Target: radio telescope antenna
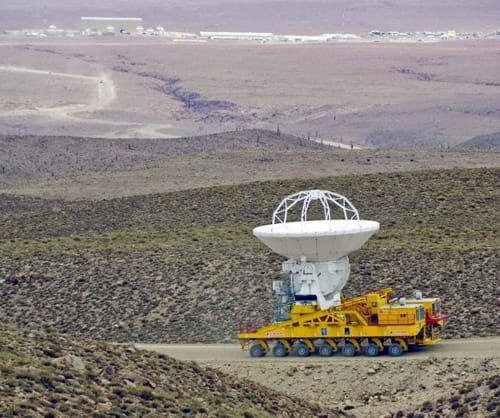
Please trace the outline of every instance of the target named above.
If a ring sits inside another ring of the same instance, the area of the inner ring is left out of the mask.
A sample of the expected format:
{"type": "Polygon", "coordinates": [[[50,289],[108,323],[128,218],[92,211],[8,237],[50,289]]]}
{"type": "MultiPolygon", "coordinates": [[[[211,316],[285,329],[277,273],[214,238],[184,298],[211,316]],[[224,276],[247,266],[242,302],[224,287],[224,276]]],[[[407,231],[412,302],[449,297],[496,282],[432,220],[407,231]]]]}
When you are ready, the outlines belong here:
{"type": "Polygon", "coordinates": [[[367,220],[361,220],[358,211],[346,197],[330,191],[314,189],[295,193],[284,198],[273,213],[271,224],[260,226],[253,230],[254,235],[273,251],[289,259],[282,264],[282,272],[290,275],[290,288],[294,290],[294,299],[300,303],[316,302],[323,309],[339,304],[341,291],[348,279],[350,270],[348,254],[360,249],[371,236],[378,231],[380,226],[378,222],[367,220]],[[312,203],[316,201],[320,202],[323,219],[310,221],[307,216],[312,203]],[[342,219],[332,219],[333,210],[341,211],[342,219]],[[289,221],[296,218],[291,214],[300,211],[299,221],[289,221]]]}

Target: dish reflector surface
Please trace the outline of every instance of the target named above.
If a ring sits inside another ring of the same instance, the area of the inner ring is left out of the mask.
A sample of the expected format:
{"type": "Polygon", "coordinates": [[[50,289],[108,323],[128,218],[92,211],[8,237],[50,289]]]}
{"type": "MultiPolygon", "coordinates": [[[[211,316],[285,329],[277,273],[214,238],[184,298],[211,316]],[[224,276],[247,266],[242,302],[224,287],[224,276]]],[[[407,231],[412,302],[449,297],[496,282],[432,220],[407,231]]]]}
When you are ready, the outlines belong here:
{"type": "Polygon", "coordinates": [[[253,230],[253,234],[273,251],[281,255],[298,260],[304,257],[311,262],[318,262],[335,260],[345,256],[361,248],[364,244],[380,227],[379,222],[366,220],[323,220],[277,223],[258,227],[253,230]]]}

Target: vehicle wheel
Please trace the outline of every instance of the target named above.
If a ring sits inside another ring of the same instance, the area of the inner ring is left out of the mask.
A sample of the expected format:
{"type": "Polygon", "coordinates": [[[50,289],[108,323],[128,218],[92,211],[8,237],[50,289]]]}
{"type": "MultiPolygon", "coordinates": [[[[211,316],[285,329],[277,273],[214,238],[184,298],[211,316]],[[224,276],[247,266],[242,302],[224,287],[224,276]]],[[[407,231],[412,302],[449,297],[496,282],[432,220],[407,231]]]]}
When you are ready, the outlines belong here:
{"type": "Polygon", "coordinates": [[[321,357],[329,357],[333,355],[333,350],[331,346],[327,343],[325,343],[319,347],[318,352],[321,357]]]}
{"type": "Polygon", "coordinates": [[[365,347],[364,352],[364,354],[371,357],[375,357],[375,356],[379,355],[380,351],[379,347],[374,343],[370,343],[365,347]]]}
{"type": "Polygon", "coordinates": [[[388,354],[391,356],[397,357],[402,355],[403,353],[403,349],[399,343],[392,343],[388,348],[388,354]]]}
{"type": "Polygon", "coordinates": [[[349,343],[347,343],[343,345],[342,350],[342,355],[347,357],[351,357],[355,356],[357,352],[356,349],[353,344],[349,343]]]}
{"type": "Polygon", "coordinates": [[[286,357],[288,354],[288,352],[286,348],[282,343],[278,342],[273,348],[273,355],[276,357],[286,357]]]}
{"type": "Polygon", "coordinates": [[[250,353],[251,357],[261,357],[265,356],[266,352],[260,344],[255,344],[250,347],[250,353]]]}
{"type": "Polygon", "coordinates": [[[306,357],[310,355],[310,351],[308,347],[305,343],[299,343],[299,344],[296,351],[298,356],[302,357],[306,357]]]}

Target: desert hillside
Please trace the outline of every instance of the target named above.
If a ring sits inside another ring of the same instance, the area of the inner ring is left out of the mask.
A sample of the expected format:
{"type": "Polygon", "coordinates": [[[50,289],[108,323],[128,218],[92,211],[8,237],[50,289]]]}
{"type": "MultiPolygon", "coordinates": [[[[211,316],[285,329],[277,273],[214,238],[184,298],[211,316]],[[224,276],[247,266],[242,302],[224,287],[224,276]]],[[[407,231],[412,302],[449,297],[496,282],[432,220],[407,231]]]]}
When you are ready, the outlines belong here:
{"type": "Polygon", "coordinates": [[[0,418],[126,417],[309,418],[500,418],[500,288],[499,284],[500,212],[500,0],[86,0],[0,0],[0,418]],[[340,306],[309,314],[340,295],[340,306]],[[291,247],[299,273],[277,251],[288,254],[291,247]],[[291,313],[288,332],[278,329],[287,313],[291,313]],[[388,296],[379,301],[369,296],[378,290],[388,296]],[[327,189],[338,196],[325,202],[327,189]]]}
{"type": "Polygon", "coordinates": [[[269,280],[279,274],[281,258],[264,248],[251,234],[251,228],[270,221],[271,214],[281,198],[298,190],[313,188],[331,189],[349,197],[364,219],[381,221],[381,231],[360,251],[351,257],[352,273],[345,291],[349,296],[374,288],[392,286],[399,295],[409,294],[418,288],[426,295],[443,295],[445,308],[451,316],[445,335],[466,337],[499,334],[498,324],[494,319],[498,293],[497,257],[498,239],[496,206],[498,169],[456,169],[319,178],[314,180],[282,180],[95,201],[68,202],[2,195],[0,221],[0,318],[4,323],[44,330],[87,335],[99,339],[118,341],[181,342],[216,342],[233,340],[241,320],[261,320],[271,313],[274,301],[269,280]]]}
{"type": "Polygon", "coordinates": [[[288,150],[327,150],[329,146],[284,134],[278,131],[254,130],[247,130],[187,138],[153,139],[110,139],[63,136],[55,137],[33,136],[0,136],[0,184],[11,184],[26,180],[80,173],[92,173],[117,169],[140,163],[186,155],[198,155],[218,151],[265,150],[269,152],[288,150]]]}
{"type": "Polygon", "coordinates": [[[481,149],[487,149],[496,150],[500,149],[500,132],[490,134],[478,136],[470,139],[457,146],[458,148],[481,149]]]}
{"type": "Polygon", "coordinates": [[[498,167],[500,160],[500,152],[495,150],[435,149],[416,150],[352,149],[348,145],[292,136],[276,131],[253,129],[186,138],[168,139],[114,139],[73,137],[7,136],[0,137],[0,146],[4,151],[0,156],[0,193],[69,200],[97,200],[156,193],[162,193],[196,188],[247,183],[258,181],[293,179],[313,179],[319,177],[436,169],[498,167]]]}
{"type": "MultiPolygon", "coordinates": [[[[220,361],[208,360],[203,363],[229,374],[244,377],[294,396],[317,402],[321,405],[332,405],[357,417],[378,418],[384,416],[393,418],[400,417],[458,417],[462,416],[479,417],[493,417],[499,409],[498,401],[500,378],[500,361],[497,356],[478,358],[467,353],[463,356],[416,358],[411,353],[402,361],[392,361],[382,357],[376,360],[360,357],[349,360],[344,357],[336,358],[298,359],[290,361],[280,361],[274,358],[266,362],[253,359],[245,361],[220,361]]],[[[484,345],[495,342],[490,339],[482,339],[484,345]]]]}
{"type": "Polygon", "coordinates": [[[133,346],[122,346],[72,338],[55,334],[43,334],[27,330],[15,331],[2,325],[0,329],[1,344],[0,349],[0,416],[142,416],[146,415],[179,417],[196,415],[220,417],[266,417],[317,416],[323,414],[333,417],[344,415],[339,412],[279,393],[247,380],[229,376],[219,371],[202,367],[195,363],[181,362],[160,354],[136,350],[133,346]]]}

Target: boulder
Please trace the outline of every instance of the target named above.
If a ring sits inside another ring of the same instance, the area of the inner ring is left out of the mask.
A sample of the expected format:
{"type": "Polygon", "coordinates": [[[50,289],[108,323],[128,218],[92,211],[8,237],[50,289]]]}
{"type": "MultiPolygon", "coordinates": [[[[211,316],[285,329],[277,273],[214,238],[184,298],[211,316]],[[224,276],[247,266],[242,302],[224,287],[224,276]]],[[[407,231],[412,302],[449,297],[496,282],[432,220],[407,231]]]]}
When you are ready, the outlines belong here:
{"type": "Polygon", "coordinates": [[[84,370],[85,368],[85,364],[82,358],[78,356],[71,354],[69,354],[64,356],[52,359],[51,362],[53,364],[60,367],[64,367],[73,368],[79,370],[84,370]]]}

